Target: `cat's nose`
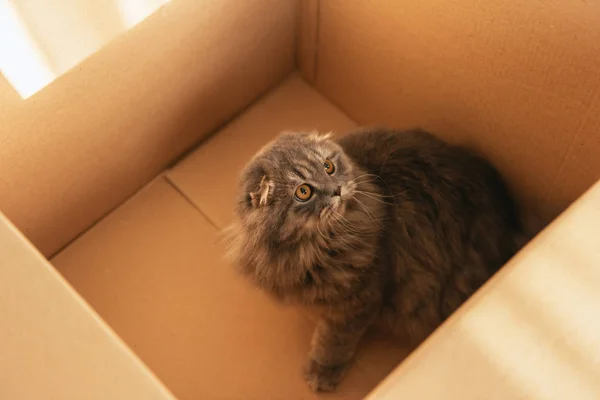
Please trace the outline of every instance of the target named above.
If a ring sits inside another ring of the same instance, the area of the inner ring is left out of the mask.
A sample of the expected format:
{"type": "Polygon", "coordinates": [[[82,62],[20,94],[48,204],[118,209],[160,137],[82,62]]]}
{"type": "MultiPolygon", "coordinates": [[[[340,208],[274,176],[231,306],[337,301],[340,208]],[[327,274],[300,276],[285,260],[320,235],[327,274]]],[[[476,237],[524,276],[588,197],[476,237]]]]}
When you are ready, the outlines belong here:
{"type": "Polygon", "coordinates": [[[334,189],[332,197],[339,196],[341,196],[341,186],[336,186],[338,187],[334,189]]]}

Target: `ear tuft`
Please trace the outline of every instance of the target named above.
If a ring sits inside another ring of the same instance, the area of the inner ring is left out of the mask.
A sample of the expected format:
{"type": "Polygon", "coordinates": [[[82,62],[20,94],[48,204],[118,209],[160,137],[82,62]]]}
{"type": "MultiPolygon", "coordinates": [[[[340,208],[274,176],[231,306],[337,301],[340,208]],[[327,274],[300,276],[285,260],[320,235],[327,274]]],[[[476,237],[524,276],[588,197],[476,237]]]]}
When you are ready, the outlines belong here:
{"type": "Polygon", "coordinates": [[[315,131],[310,133],[310,139],[320,142],[327,140],[331,138],[333,134],[333,132],[321,133],[317,131],[315,131]]]}
{"type": "Polygon", "coordinates": [[[268,202],[269,196],[272,192],[274,186],[273,182],[268,179],[265,174],[262,178],[257,191],[249,193],[251,201],[253,207],[265,206],[268,202]]]}

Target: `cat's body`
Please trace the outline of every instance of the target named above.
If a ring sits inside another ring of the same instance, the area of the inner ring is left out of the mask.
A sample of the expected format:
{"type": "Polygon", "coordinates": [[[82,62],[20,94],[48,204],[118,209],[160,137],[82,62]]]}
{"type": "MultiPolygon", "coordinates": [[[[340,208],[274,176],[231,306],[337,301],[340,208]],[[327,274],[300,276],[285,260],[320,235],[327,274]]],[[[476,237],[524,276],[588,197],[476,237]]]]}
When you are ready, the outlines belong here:
{"type": "Polygon", "coordinates": [[[277,298],[324,306],[324,314],[316,329],[305,377],[314,390],[333,390],[347,369],[359,339],[371,325],[376,324],[414,342],[422,340],[446,318],[515,253],[521,227],[516,208],[496,170],[487,162],[463,149],[448,145],[422,131],[399,132],[382,129],[353,133],[334,142],[327,137],[314,134],[290,133],[281,136],[255,156],[242,175],[236,222],[230,232],[231,252],[242,273],[277,298]]]}

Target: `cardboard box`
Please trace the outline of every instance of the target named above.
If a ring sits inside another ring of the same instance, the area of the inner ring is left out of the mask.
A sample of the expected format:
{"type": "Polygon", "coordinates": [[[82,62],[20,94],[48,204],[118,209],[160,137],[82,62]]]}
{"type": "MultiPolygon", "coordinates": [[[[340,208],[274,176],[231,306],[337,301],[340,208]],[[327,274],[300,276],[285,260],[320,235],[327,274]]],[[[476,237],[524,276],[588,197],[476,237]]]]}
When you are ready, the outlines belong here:
{"type": "MultiPolygon", "coordinates": [[[[317,398],[303,383],[301,372],[315,320],[311,311],[277,304],[239,278],[222,259],[223,249],[216,242],[218,232],[231,218],[234,185],[240,168],[260,146],[284,129],[315,129],[345,132],[358,125],[381,124],[404,128],[416,125],[432,130],[450,141],[471,144],[498,166],[517,194],[532,231],[543,229],[584,192],[588,192],[551,224],[401,365],[409,350],[393,339],[374,332],[360,346],[354,367],[337,392],[323,398],[417,398],[421,399],[600,398],[600,328],[598,314],[600,279],[600,206],[600,158],[600,5],[593,2],[530,0],[523,2],[414,1],[270,0],[173,0],[139,24],[119,36],[26,100],[0,75],[0,209],[6,217],[0,221],[0,399],[266,399],[317,398]]],[[[92,7],[104,7],[96,0],[86,0],[92,7]]]]}

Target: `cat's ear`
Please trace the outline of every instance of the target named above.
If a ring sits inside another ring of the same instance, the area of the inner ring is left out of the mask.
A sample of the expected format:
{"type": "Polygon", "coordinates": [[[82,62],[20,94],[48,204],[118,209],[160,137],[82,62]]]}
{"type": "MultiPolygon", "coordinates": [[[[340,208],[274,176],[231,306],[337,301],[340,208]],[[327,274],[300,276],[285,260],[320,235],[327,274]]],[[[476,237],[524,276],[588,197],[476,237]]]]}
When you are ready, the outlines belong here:
{"type": "Polygon", "coordinates": [[[296,137],[305,137],[309,139],[317,142],[321,142],[330,139],[333,135],[332,131],[324,133],[314,130],[316,131],[282,131],[278,136],[279,139],[292,139],[296,137]]]}
{"type": "Polygon", "coordinates": [[[333,136],[333,132],[319,133],[321,132],[315,131],[309,134],[310,139],[320,142],[330,139],[333,136]]]}
{"type": "Polygon", "coordinates": [[[272,181],[268,179],[266,175],[264,175],[261,180],[259,186],[256,191],[248,193],[250,197],[252,206],[256,208],[257,207],[264,206],[266,205],[274,187],[274,185],[272,181]]]}

